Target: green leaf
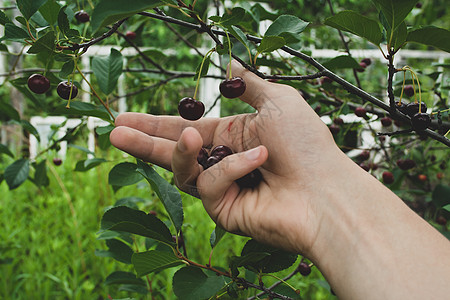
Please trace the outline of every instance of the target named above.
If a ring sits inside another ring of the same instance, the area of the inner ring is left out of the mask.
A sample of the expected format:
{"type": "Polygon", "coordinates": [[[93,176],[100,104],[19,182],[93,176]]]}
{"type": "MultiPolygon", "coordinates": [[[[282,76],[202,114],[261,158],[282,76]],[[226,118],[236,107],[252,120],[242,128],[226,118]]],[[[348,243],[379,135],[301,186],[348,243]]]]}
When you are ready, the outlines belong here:
{"type": "Polygon", "coordinates": [[[8,23],[12,23],[12,22],[9,18],[4,12],[0,10],[0,24],[2,25],[6,25],[8,23]]]}
{"type": "Polygon", "coordinates": [[[143,179],[142,175],[137,171],[137,165],[132,163],[127,162],[123,162],[118,164],[113,167],[109,173],[108,181],[110,185],[119,186],[126,186],[135,184],[143,179]]]}
{"type": "Polygon", "coordinates": [[[331,70],[341,69],[348,68],[361,68],[361,67],[357,61],[353,58],[347,55],[341,55],[343,56],[338,56],[329,60],[324,63],[322,65],[331,70]]]}
{"type": "Polygon", "coordinates": [[[43,52],[48,52],[52,53],[53,52],[55,48],[55,44],[56,36],[54,31],[49,31],[44,35],[34,42],[34,43],[27,52],[27,53],[31,54],[35,54],[43,52]]]}
{"type": "Polygon", "coordinates": [[[59,10],[60,12],[61,6],[54,0],[48,0],[45,4],[40,7],[39,11],[43,17],[49,24],[50,25],[54,25],[58,20],[59,10]]]}
{"type": "Polygon", "coordinates": [[[210,239],[211,248],[214,248],[217,244],[223,237],[226,233],[226,231],[222,228],[220,226],[216,225],[215,229],[212,233],[210,239]]]}
{"type": "Polygon", "coordinates": [[[40,143],[40,137],[39,133],[35,127],[29,122],[25,120],[20,120],[20,125],[27,131],[36,137],[36,138],[40,143]]]}
{"type": "Polygon", "coordinates": [[[169,268],[184,264],[183,261],[176,257],[173,251],[168,252],[168,251],[151,250],[144,252],[134,253],[132,257],[132,263],[137,273],[137,276],[140,277],[151,273],[160,271],[169,268]]]}
{"type": "Polygon", "coordinates": [[[376,45],[380,44],[382,40],[382,33],[379,24],[375,21],[364,16],[356,12],[352,11],[341,11],[335,15],[325,20],[325,25],[333,27],[337,29],[349,32],[366,39],[372,43],[376,45]]]}
{"type": "Polygon", "coordinates": [[[137,171],[143,175],[150,184],[162,202],[171,220],[174,225],[177,232],[181,229],[181,226],[183,222],[183,209],[182,205],[181,196],[178,190],[161,177],[154,169],[142,161],[138,161],[138,167],[137,171]]]}
{"type": "Polygon", "coordinates": [[[278,49],[286,45],[286,41],[283,37],[275,36],[264,36],[261,42],[257,48],[258,53],[269,53],[278,49]]]}
{"type": "Polygon", "coordinates": [[[208,299],[214,296],[225,284],[225,282],[222,276],[218,276],[214,273],[204,273],[201,269],[193,267],[185,267],[178,270],[173,277],[173,289],[175,294],[179,299],[188,300],[193,300],[208,299]]]}
{"type": "Polygon", "coordinates": [[[169,245],[175,245],[172,239],[172,235],[166,225],[160,220],[152,214],[146,214],[145,212],[137,210],[124,206],[117,206],[119,207],[114,207],[105,212],[101,221],[101,229],[106,230],[121,231],[139,235],[154,239],[169,245]]]}
{"type": "Polygon", "coordinates": [[[240,256],[236,256],[232,257],[231,263],[231,267],[233,268],[237,268],[243,266],[248,269],[252,270],[256,270],[254,271],[257,272],[260,270],[254,267],[254,266],[258,264],[262,260],[270,255],[270,253],[264,252],[253,252],[240,256]]]}
{"type": "Polygon", "coordinates": [[[225,12],[222,16],[220,20],[220,23],[224,26],[228,26],[235,25],[242,21],[246,13],[244,9],[240,7],[234,7],[230,12],[230,13],[225,12]]]}
{"type": "Polygon", "coordinates": [[[57,19],[59,29],[65,36],[70,29],[70,26],[67,14],[65,13],[66,5],[59,10],[59,11],[57,19]]]}
{"type": "Polygon", "coordinates": [[[102,119],[107,121],[111,121],[111,118],[109,114],[103,106],[96,106],[90,103],[83,102],[79,101],[71,101],[70,108],[66,108],[65,106],[60,106],[54,110],[53,114],[74,115],[89,116],[98,117],[102,119]]]}
{"type": "Polygon", "coordinates": [[[106,125],[108,126],[97,127],[95,130],[98,135],[102,135],[109,134],[115,127],[111,125],[106,125]]]}
{"type": "Polygon", "coordinates": [[[89,170],[101,164],[102,163],[107,162],[107,160],[102,158],[91,158],[93,159],[89,159],[78,161],[74,170],[75,171],[79,171],[84,172],[89,170]]]}
{"type": "Polygon", "coordinates": [[[130,272],[116,271],[107,276],[104,282],[105,285],[118,284],[132,284],[136,285],[147,286],[146,285],[145,281],[139,278],[137,278],[135,274],[130,272]]]}
{"type": "Polygon", "coordinates": [[[432,202],[438,207],[443,207],[449,204],[450,204],[450,186],[441,184],[438,184],[434,189],[432,195],[432,202]]]}
{"type": "Polygon", "coordinates": [[[36,164],[35,169],[35,173],[33,182],[39,187],[42,186],[48,186],[50,182],[47,174],[46,160],[44,160],[39,163],[36,164]]]}
{"type": "Polygon", "coordinates": [[[47,0],[17,0],[17,6],[20,11],[24,17],[28,20],[30,19],[47,0]]]}
{"type": "Polygon", "coordinates": [[[109,249],[110,250],[105,251],[96,251],[96,255],[98,256],[105,257],[111,257],[120,262],[127,264],[131,264],[131,258],[134,252],[133,251],[128,245],[117,239],[109,239],[105,241],[109,249]]]}
{"type": "Polygon", "coordinates": [[[6,168],[4,173],[4,177],[10,190],[14,189],[18,187],[24,182],[25,182],[28,177],[29,174],[30,162],[28,159],[19,159],[10,165],[6,168]]]}
{"type": "Polygon", "coordinates": [[[387,22],[391,29],[395,30],[402,23],[406,17],[414,7],[418,0],[372,0],[379,8],[382,12],[387,22]]]}
{"type": "Polygon", "coordinates": [[[71,60],[67,62],[62,66],[60,73],[59,71],[59,76],[62,78],[66,78],[71,74],[73,73],[75,66],[75,64],[73,60],[71,60]]]}
{"type": "Polygon", "coordinates": [[[14,158],[14,155],[13,154],[6,145],[2,144],[0,144],[0,153],[6,154],[7,155],[11,157],[12,158],[14,158]]]}
{"type": "Polygon", "coordinates": [[[239,28],[233,25],[229,27],[228,28],[229,32],[248,49],[250,47],[250,43],[247,38],[246,34],[239,28]]]}
{"type": "Polygon", "coordinates": [[[393,36],[392,47],[396,50],[402,47],[403,45],[406,41],[408,32],[407,31],[407,27],[405,23],[403,21],[397,28],[395,31],[393,36]]]}
{"type": "Polygon", "coordinates": [[[11,23],[7,23],[5,26],[5,33],[3,37],[0,40],[4,40],[22,42],[26,39],[30,38],[29,34],[23,29],[11,23]]]}
{"type": "Polygon", "coordinates": [[[92,69],[94,74],[97,78],[98,84],[103,93],[110,94],[116,87],[119,76],[122,74],[123,60],[122,54],[117,50],[112,48],[109,57],[94,57],[92,61],[92,69]]]}
{"type": "Polygon", "coordinates": [[[0,116],[1,120],[7,120],[5,121],[14,120],[20,122],[20,116],[18,112],[13,106],[8,103],[0,101],[0,116]]]}
{"type": "Polygon", "coordinates": [[[95,7],[93,12],[91,21],[92,31],[95,32],[101,27],[109,25],[117,21],[128,17],[140,12],[150,9],[154,8],[163,4],[163,2],[151,0],[135,0],[131,1],[127,0],[101,0],[95,7]]]}
{"type": "Polygon", "coordinates": [[[432,46],[447,52],[450,52],[450,31],[445,29],[431,26],[428,26],[409,32],[407,36],[407,42],[414,42],[424,44],[430,46],[432,46]]]}
{"type": "Polygon", "coordinates": [[[448,204],[442,207],[444,210],[445,210],[450,212],[450,204],[448,204]]]}
{"type": "Polygon", "coordinates": [[[281,15],[271,24],[263,36],[280,36],[284,38],[287,44],[298,42],[300,39],[300,35],[309,24],[309,23],[302,20],[297,17],[290,15],[281,15]]]}
{"type": "Polygon", "coordinates": [[[1,44],[0,42],[0,50],[1,52],[5,52],[9,53],[8,47],[4,44],[1,44]]]}
{"type": "Polygon", "coordinates": [[[249,240],[244,247],[241,253],[241,256],[252,255],[256,253],[268,253],[270,254],[266,257],[253,263],[247,263],[245,267],[247,268],[250,267],[254,269],[258,270],[264,273],[268,273],[277,272],[285,269],[291,266],[297,259],[297,255],[266,245],[259,243],[254,240],[249,240]]]}

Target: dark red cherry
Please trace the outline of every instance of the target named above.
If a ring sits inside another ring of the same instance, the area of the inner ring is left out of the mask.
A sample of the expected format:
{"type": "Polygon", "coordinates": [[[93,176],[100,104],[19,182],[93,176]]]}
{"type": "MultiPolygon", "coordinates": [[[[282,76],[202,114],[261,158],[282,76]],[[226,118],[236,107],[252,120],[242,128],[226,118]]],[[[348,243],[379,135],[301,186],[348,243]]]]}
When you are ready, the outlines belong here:
{"type": "Polygon", "coordinates": [[[414,115],[411,120],[412,126],[415,131],[422,131],[426,129],[431,123],[431,118],[429,114],[425,113],[418,113],[414,115]]]}
{"type": "Polygon", "coordinates": [[[66,100],[72,99],[76,97],[78,93],[78,88],[74,85],[72,83],[66,82],[62,82],[58,84],[57,88],[57,92],[60,97],[66,100]]]}
{"type": "Polygon", "coordinates": [[[355,111],[355,114],[359,117],[365,118],[367,117],[366,113],[367,113],[366,109],[363,107],[356,107],[354,113],[355,111]]]}
{"type": "Polygon", "coordinates": [[[127,39],[128,38],[129,40],[133,40],[136,39],[137,35],[134,31],[127,31],[125,35],[127,39]]]}
{"type": "Polygon", "coordinates": [[[221,161],[222,158],[215,156],[211,156],[207,159],[206,163],[206,167],[203,169],[207,169],[212,166],[216,164],[221,161]]]}
{"type": "Polygon", "coordinates": [[[335,124],[331,124],[329,127],[329,129],[333,135],[335,135],[339,133],[340,132],[340,128],[339,126],[335,124]]]}
{"type": "Polygon", "coordinates": [[[370,166],[364,163],[362,163],[358,165],[363,169],[368,172],[370,170],[370,166]]]}
{"type": "Polygon", "coordinates": [[[410,159],[398,159],[396,163],[399,168],[403,170],[408,170],[414,168],[416,165],[415,161],[410,159]]]}
{"type": "Polygon", "coordinates": [[[411,97],[414,95],[414,91],[415,91],[413,86],[411,85],[406,85],[405,87],[404,85],[404,89],[403,91],[406,96],[411,97]]]}
{"type": "Polygon", "coordinates": [[[358,156],[358,158],[360,161],[364,161],[368,159],[369,159],[370,155],[370,152],[366,150],[362,151],[358,156]]]}
{"type": "Polygon", "coordinates": [[[407,104],[403,102],[396,102],[396,107],[401,113],[406,114],[406,110],[407,104]]]}
{"type": "MultiPolygon", "coordinates": [[[[412,117],[417,113],[419,112],[419,103],[412,102],[407,104],[405,111],[408,116],[412,117]]],[[[422,113],[426,113],[427,109],[427,107],[425,103],[421,101],[421,105],[420,109],[422,113]]]]}
{"type": "Polygon", "coordinates": [[[261,181],[263,177],[262,178],[262,173],[257,169],[254,170],[246,175],[236,180],[236,183],[242,188],[253,188],[257,186],[261,181]]]}
{"type": "Polygon", "coordinates": [[[227,156],[232,154],[233,153],[231,149],[228,147],[224,145],[221,145],[214,147],[211,152],[211,156],[215,156],[222,159],[227,156]]]}
{"type": "Polygon", "coordinates": [[[360,61],[366,64],[366,66],[372,65],[371,64],[372,62],[370,58],[365,58],[360,61]]]}
{"type": "Polygon", "coordinates": [[[339,118],[335,118],[333,119],[333,123],[337,125],[341,125],[345,123],[344,122],[343,119],[338,117],[339,118]]]}
{"type": "Polygon", "coordinates": [[[201,149],[198,154],[197,159],[198,163],[203,166],[204,169],[206,169],[206,164],[208,157],[208,153],[205,148],[201,148],[201,149]]]}
{"type": "Polygon", "coordinates": [[[308,276],[311,272],[311,268],[307,263],[303,262],[301,262],[298,267],[298,270],[300,274],[304,276],[308,276]]]}
{"type": "Polygon", "coordinates": [[[62,163],[62,159],[60,158],[53,158],[53,164],[56,166],[60,166],[62,163]]]}
{"type": "Polygon", "coordinates": [[[198,101],[190,97],[186,97],[182,99],[181,99],[178,106],[178,111],[181,117],[185,119],[193,121],[196,120],[200,119],[203,115],[205,110],[204,104],[200,101],[198,101]]]}
{"type": "Polygon", "coordinates": [[[365,62],[361,62],[359,63],[360,67],[361,68],[357,68],[356,71],[359,72],[364,72],[366,67],[367,67],[367,64],[363,63],[365,62]]]}
{"type": "Polygon", "coordinates": [[[240,77],[232,77],[231,79],[227,79],[221,82],[219,86],[220,93],[225,97],[230,99],[239,97],[240,96],[244,93],[246,88],[246,84],[244,80],[240,77]]]}
{"type": "Polygon", "coordinates": [[[394,181],[394,176],[392,172],[386,171],[382,173],[383,182],[386,184],[392,184],[394,181]]]}
{"type": "Polygon", "coordinates": [[[422,9],[422,4],[423,3],[420,2],[416,3],[415,7],[420,9],[421,7],[422,9]]]}
{"type": "Polygon", "coordinates": [[[383,127],[388,127],[392,125],[392,119],[388,117],[384,117],[381,119],[381,123],[383,127]]]}
{"type": "Polygon", "coordinates": [[[89,21],[90,19],[90,17],[88,13],[83,10],[81,10],[75,13],[75,18],[81,23],[85,23],[89,21]]]}
{"type": "Polygon", "coordinates": [[[28,79],[27,84],[30,90],[35,93],[38,94],[42,94],[48,91],[50,87],[50,83],[49,79],[44,76],[40,74],[32,74],[28,79]]]}

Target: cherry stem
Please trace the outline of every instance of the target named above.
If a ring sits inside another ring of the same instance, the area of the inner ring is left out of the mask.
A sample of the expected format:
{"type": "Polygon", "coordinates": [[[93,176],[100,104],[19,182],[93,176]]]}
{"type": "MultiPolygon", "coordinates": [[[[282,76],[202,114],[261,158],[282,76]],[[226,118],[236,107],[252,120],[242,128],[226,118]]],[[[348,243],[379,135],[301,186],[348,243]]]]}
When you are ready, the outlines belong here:
{"type": "Polygon", "coordinates": [[[229,51],[229,64],[230,62],[229,69],[229,79],[233,78],[232,77],[232,70],[231,63],[232,59],[231,44],[230,38],[228,33],[229,32],[225,30],[226,35],[228,43],[229,51]]]}
{"type": "Polygon", "coordinates": [[[196,99],[198,89],[200,80],[201,78],[202,71],[204,63],[207,57],[208,58],[215,50],[215,48],[213,48],[209,50],[205,55],[200,66],[200,67],[199,71],[196,85],[193,98],[196,99]]]}
{"type": "Polygon", "coordinates": [[[97,99],[98,99],[108,112],[113,120],[114,122],[115,120],[115,118],[113,114],[109,108],[106,104],[97,93],[89,81],[84,75],[78,65],[77,64],[76,68],[79,73],[89,86],[92,92],[97,99]]]}

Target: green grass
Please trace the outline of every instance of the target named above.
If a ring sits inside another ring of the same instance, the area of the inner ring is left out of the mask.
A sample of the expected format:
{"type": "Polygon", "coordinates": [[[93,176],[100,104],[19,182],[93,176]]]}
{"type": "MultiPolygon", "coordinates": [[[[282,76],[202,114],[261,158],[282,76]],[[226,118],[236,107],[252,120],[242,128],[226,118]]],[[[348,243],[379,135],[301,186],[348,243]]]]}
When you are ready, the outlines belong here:
{"type": "MultiPolygon", "coordinates": [[[[118,290],[118,286],[104,286],[103,281],[113,271],[133,271],[132,267],[109,258],[95,256],[95,249],[106,249],[105,242],[96,239],[102,214],[120,198],[133,196],[146,199],[145,203],[139,208],[145,211],[155,210],[163,221],[167,219],[162,205],[146,182],[142,181],[136,185],[122,188],[115,193],[108,184],[108,172],[116,163],[127,160],[135,161],[131,158],[123,159],[116,150],[107,155],[113,162],[103,164],[87,172],[73,172],[74,168],[79,155],[72,154],[59,168],[47,163],[50,186],[41,190],[28,181],[15,190],[9,191],[5,182],[0,183],[0,263],[0,299],[108,299],[108,295],[115,299],[134,297],[138,299],[152,299],[151,297],[118,290]]],[[[209,242],[210,235],[215,226],[203,208],[200,200],[183,194],[185,218],[183,229],[188,256],[192,260],[202,264],[208,264],[211,248],[209,242]]],[[[212,258],[212,265],[226,268],[231,257],[239,254],[247,238],[235,235],[227,234],[215,249],[212,258]]],[[[307,279],[297,275],[288,282],[301,290],[305,299],[327,299],[331,297],[328,291],[318,283],[323,279],[318,271],[314,271],[307,279]]],[[[172,275],[178,268],[173,268],[148,277],[154,293],[154,299],[175,299],[172,289],[172,275]]],[[[282,277],[293,270],[295,266],[276,275],[282,277]]],[[[267,276],[264,281],[269,285],[276,280],[267,276]]],[[[254,295],[254,290],[247,295],[254,295]]],[[[140,245],[140,251],[145,249],[140,245]]]]}

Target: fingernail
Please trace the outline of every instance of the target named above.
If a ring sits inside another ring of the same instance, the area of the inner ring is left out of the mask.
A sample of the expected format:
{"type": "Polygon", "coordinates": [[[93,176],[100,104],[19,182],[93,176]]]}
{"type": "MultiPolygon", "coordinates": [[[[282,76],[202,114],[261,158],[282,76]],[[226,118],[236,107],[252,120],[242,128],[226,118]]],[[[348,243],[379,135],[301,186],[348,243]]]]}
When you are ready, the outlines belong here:
{"type": "Polygon", "coordinates": [[[249,150],[245,152],[245,157],[249,160],[255,160],[259,157],[261,152],[261,148],[260,147],[256,147],[256,148],[249,150]]]}
{"type": "Polygon", "coordinates": [[[182,139],[180,139],[177,144],[178,149],[180,152],[184,152],[188,149],[187,148],[182,139]]]}

